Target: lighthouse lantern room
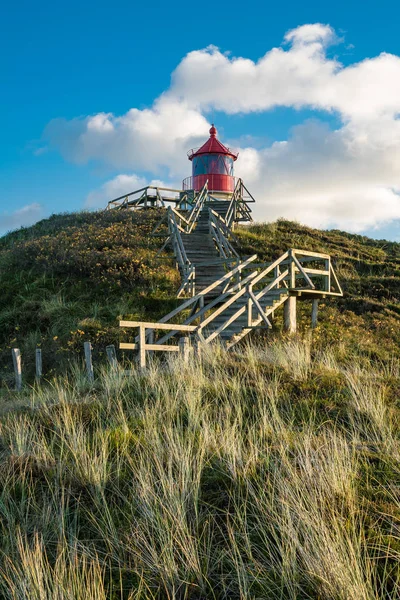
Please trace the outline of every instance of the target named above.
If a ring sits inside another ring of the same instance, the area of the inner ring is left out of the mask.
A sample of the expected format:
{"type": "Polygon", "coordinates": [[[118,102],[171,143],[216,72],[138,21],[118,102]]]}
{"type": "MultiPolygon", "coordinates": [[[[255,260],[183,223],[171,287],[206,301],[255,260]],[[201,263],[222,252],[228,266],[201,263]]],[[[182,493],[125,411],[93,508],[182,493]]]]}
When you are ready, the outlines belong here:
{"type": "Polygon", "coordinates": [[[222,144],[217,138],[217,130],[213,124],[209,131],[210,137],[199,149],[188,151],[188,157],[192,164],[192,176],[183,180],[183,190],[190,190],[199,191],[208,181],[208,191],[221,197],[231,196],[235,188],[234,163],[238,159],[238,154],[222,144]]]}

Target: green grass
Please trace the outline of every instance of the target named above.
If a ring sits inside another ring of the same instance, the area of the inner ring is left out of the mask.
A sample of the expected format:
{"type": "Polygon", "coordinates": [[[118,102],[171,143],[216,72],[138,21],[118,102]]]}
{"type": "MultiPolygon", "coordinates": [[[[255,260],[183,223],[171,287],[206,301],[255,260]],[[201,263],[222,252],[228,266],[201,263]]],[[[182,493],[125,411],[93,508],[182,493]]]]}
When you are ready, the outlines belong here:
{"type": "MultiPolygon", "coordinates": [[[[13,385],[11,347],[19,347],[22,352],[24,373],[27,381],[32,381],[34,370],[34,352],[36,347],[42,347],[44,368],[46,377],[63,372],[70,362],[82,357],[83,341],[90,340],[93,345],[96,365],[105,360],[104,347],[112,343],[117,346],[120,338],[118,319],[157,320],[177,305],[176,291],[179,286],[179,277],[170,254],[156,255],[162,240],[149,235],[161,214],[159,210],[133,212],[117,211],[55,215],[29,228],[19,230],[0,238],[0,367],[3,383],[13,385]]],[[[289,221],[280,220],[275,223],[243,226],[237,230],[242,255],[257,253],[262,261],[271,262],[291,246],[332,254],[334,264],[345,293],[344,298],[321,303],[319,328],[315,333],[314,342],[329,340],[350,347],[356,354],[383,360],[399,354],[400,243],[378,241],[344,232],[314,230],[289,221]]],[[[310,324],[309,303],[300,303],[300,330],[305,334],[310,324]]],[[[277,316],[274,332],[280,336],[283,321],[277,316]]]]}
{"type": "MultiPolygon", "coordinates": [[[[112,343],[117,346],[120,338],[118,319],[157,320],[177,305],[176,291],[179,286],[179,277],[170,254],[156,255],[163,240],[149,235],[161,215],[159,210],[133,212],[117,211],[55,215],[29,228],[19,230],[0,238],[0,369],[4,383],[9,386],[13,383],[11,347],[19,347],[22,352],[24,374],[27,381],[32,381],[34,373],[34,352],[36,347],[42,347],[44,370],[47,377],[63,372],[70,362],[82,357],[83,341],[90,340],[93,345],[96,365],[105,360],[104,347],[112,343]]],[[[322,231],[308,228],[292,222],[281,220],[275,223],[241,226],[237,232],[243,255],[257,253],[262,261],[272,261],[290,247],[326,252],[332,255],[334,264],[345,293],[344,298],[324,301],[321,306],[319,327],[314,336],[314,343],[323,345],[326,339],[350,347],[356,354],[383,360],[399,354],[400,243],[374,240],[337,231],[322,231]]],[[[310,321],[310,305],[300,302],[300,330],[304,333],[308,330],[310,321]]],[[[277,316],[274,332],[279,336],[282,328],[282,318],[277,316]]]]}
{"type": "Polygon", "coordinates": [[[4,381],[9,384],[12,378],[11,347],[21,348],[26,376],[32,379],[35,347],[42,347],[45,375],[50,376],[56,371],[61,372],[82,353],[83,341],[92,340],[97,361],[103,357],[105,346],[110,343],[117,344],[119,337],[118,320],[124,317],[153,320],[167,307],[176,305],[176,290],[179,285],[179,276],[170,257],[164,252],[161,260],[155,257],[160,246],[160,238],[151,237],[151,232],[161,213],[155,210],[134,213],[118,211],[56,215],[29,228],[16,231],[0,239],[0,283],[2,290],[0,302],[0,366],[4,381]]]}
{"type": "Polygon", "coordinates": [[[0,420],[1,465],[0,474],[0,598],[16,600],[150,599],[154,598],[229,599],[399,599],[400,503],[398,484],[400,476],[398,383],[400,368],[398,361],[376,365],[336,351],[335,346],[320,352],[308,338],[247,346],[237,353],[226,353],[217,347],[184,367],[175,357],[162,368],[154,363],[142,374],[135,370],[130,378],[104,369],[92,387],[79,370],[52,381],[48,386],[19,395],[19,409],[6,413],[0,420]]]}
{"type": "Polygon", "coordinates": [[[151,360],[145,373],[126,363],[113,373],[106,367],[103,354],[106,343],[119,343],[118,318],[156,320],[175,306],[179,279],[170,255],[156,256],[161,239],[149,236],[160,212],[110,212],[56,216],[0,238],[0,365],[3,383],[0,400],[0,600],[120,600],[159,599],[386,600],[400,598],[400,404],[400,350],[399,319],[400,245],[335,231],[319,231],[286,221],[240,227],[237,233],[243,254],[258,254],[261,261],[271,261],[291,247],[330,253],[346,295],[321,302],[318,328],[310,332],[310,303],[299,302],[299,334],[292,339],[282,334],[282,316],[278,315],[270,334],[255,333],[252,339],[228,354],[216,345],[185,366],[175,357],[162,364],[151,360]],[[12,392],[11,346],[22,349],[25,385],[21,393],[12,392]],[[95,381],[90,384],[81,369],[82,345],[89,338],[94,345],[95,381]],[[33,384],[34,349],[42,347],[46,380],[40,388],[33,384]],[[126,366],[133,369],[130,378],[123,374],[126,366]]]}
{"type": "MultiPolygon", "coordinates": [[[[321,303],[319,326],[314,340],[316,344],[319,338],[322,348],[326,340],[343,345],[357,355],[361,355],[378,360],[389,360],[391,356],[399,356],[400,344],[399,319],[400,281],[400,244],[383,240],[376,240],[335,230],[323,231],[302,226],[297,223],[283,220],[268,224],[253,224],[239,229],[237,233],[241,246],[241,252],[248,255],[256,253],[263,260],[270,262],[279,256],[288,248],[296,248],[327,253],[331,255],[334,267],[344,291],[344,297],[336,299],[330,298],[321,303]]],[[[301,331],[305,332],[309,326],[310,318],[310,308],[305,301],[302,308],[304,317],[299,319],[301,331]]]]}

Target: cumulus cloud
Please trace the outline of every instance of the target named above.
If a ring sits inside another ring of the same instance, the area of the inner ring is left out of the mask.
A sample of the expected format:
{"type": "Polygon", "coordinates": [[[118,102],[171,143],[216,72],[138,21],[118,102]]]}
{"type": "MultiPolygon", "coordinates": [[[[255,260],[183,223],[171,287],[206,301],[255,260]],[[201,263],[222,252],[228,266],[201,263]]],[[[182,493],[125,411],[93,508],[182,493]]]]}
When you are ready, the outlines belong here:
{"type": "Polygon", "coordinates": [[[317,23],[312,24],[305,24],[289,31],[285,35],[284,40],[287,42],[300,45],[317,42],[324,45],[328,45],[337,41],[337,37],[335,31],[328,25],[317,23]]]}
{"type": "Polygon", "coordinates": [[[38,220],[42,214],[42,206],[38,203],[32,203],[14,211],[13,213],[4,212],[0,214],[0,232],[3,234],[11,230],[24,226],[29,226],[38,220]]]}
{"type": "Polygon", "coordinates": [[[118,176],[106,182],[99,188],[90,192],[87,197],[85,203],[85,208],[105,208],[108,201],[112,200],[146,186],[148,184],[144,178],[134,174],[119,174],[118,176]]]}
{"type": "Polygon", "coordinates": [[[167,97],[162,97],[156,101],[151,109],[140,110],[133,108],[124,115],[116,116],[109,113],[102,113],[82,119],[74,119],[70,121],[59,119],[51,121],[45,130],[45,136],[53,146],[57,147],[66,158],[78,163],[85,163],[93,159],[99,159],[115,167],[122,168],[130,167],[160,173],[167,166],[171,175],[181,172],[187,161],[186,156],[187,148],[201,144],[209,126],[205,117],[197,111],[191,108],[184,102],[179,102],[167,97]]]}
{"type": "Polygon", "coordinates": [[[400,180],[398,169],[400,162],[400,146],[391,146],[390,136],[381,143],[381,155],[377,140],[371,131],[369,135],[357,137],[350,125],[334,132],[318,121],[309,121],[294,129],[288,141],[275,143],[264,150],[244,149],[241,155],[243,159],[238,171],[257,200],[253,210],[257,218],[270,220],[280,217],[295,219],[316,227],[338,227],[357,232],[383,224],[400,217],[400,180]]]}
{"type": "MultiPolygon", "coordinates": [[[[255,213],[258,218],[271,219],[282,216],[319,226],[337,226],[358,231],[400,218],[400,120],[400,57],[385,53],[345,67],[327,54],[328,46],[339,41],[333,29],[327,25],[317,23],[304,25],[286,33],[282,47],[269,49],[257,62],[243,57],[231,57],[213,46],[188,53],[173,73],[170,88],[146,110],[132,109],[122,116],[103,113],[81,119],[52,121],[44,132],[50,144],[58,148],[68,159],[80,163],[98,159],[121,169],[144,170],[176,180],[188,174],[186,150],[203,142],[209,126],[206,116],[209,110],[219,110],[229,114],[260,112],[283,106],[295,109],[308,108],[335,113],[342,125],[334,132],[318,121],[306,122],[292,131],[288,139],[260,147],[243,147],[237,164],[237,174],[242,176],[256,197],[255,213]]],[[[123,179],[109,184],[115,186],[124,184],[123,179]]],[[[106,184],[102,191],[104,199],[109,191],[106,184]]],[[[100,202],[92,197],[87,202],[100,202]]]]}
{"type": "MultiPolygon", "coordinates": [[[[368,144],[364,138],[355,140],[352,131],[345,127],[337,131],[331,131],[327,125],[315,120],[311,120],[293,129],[291,138],[284,142],[276,142],[267,148],[259,150],[249,147],[241,149],[236,172],[241,176],[256,200],[253,210],[257,220],[273,220],[280,217],[295,219],[316,227],[338,227],[358,232],[386,224],[400,217],[400,204],[397,166],[400,162],[400,149],[394,148],[383,156],[379,163],[375,163],[377,146],[372,142],[368,144]]],[[[170,187],[178,187],[176,182],[147,181],[137,175],[119,175],[88,195],[86,207],[104,207],[109,200],[149,184],[170,187]]]]}
{"type": "Polygon", "coordinates": [[[393,117],[400,111],[400,57],[385,53],[370,59],[344,67],[335,59],[328,59],[326,49],[335,39],[335,34],[329,26],[316,24],[302,26],[286,34],[285,41],[291,44],[289,49],[275,48],[269,51],[257,62],[243,58],[232,58],[213,47],[189,53],[181,62],[173,74],[171,87],[168,94],[185,100],[191,106],[203,110],[214,108],[231,114],[264,111],[279,106],[299,108],[314,108],[338,113],[344,121],[374,119],[387,115],[393,117]]]}

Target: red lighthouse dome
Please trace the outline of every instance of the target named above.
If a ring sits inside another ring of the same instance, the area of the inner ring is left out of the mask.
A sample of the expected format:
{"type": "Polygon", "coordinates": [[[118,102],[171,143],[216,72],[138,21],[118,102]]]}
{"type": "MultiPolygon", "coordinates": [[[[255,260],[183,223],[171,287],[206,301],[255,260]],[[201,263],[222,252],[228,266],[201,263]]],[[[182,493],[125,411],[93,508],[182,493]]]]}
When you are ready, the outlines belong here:
{"type": "Polygon", "coordinates": [[[208,180],[208,190],[211,192],[218,192],[224,194],[231,194],[234,190],[233,162],[237,160],[238,154],[234,152],[222,144],[217,138],[217,131],[213,123],[209,131],[210,137],[199,149],[188,151],[188,157],[192,164],[192,176],[183,181],[183,190],[192,189],[196,191],[201,189],[208,180]]]}

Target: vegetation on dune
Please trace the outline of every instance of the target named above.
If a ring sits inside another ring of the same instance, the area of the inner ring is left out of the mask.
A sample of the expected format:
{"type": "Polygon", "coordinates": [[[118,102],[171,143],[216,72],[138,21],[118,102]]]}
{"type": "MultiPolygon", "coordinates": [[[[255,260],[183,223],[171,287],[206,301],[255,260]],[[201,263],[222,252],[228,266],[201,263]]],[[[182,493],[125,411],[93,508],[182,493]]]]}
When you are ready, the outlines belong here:
{"type": "Polygon", "coordinates": [[[0,600],[270,599],[355,600],[400,599],[400,404],[400,351],[399,320],[400,244],[373,240],[336,231],[323,232],[286,221],[240,227],[237,232],[242,254],[258,254],[262,261],[271,261],[292,246],[331,254],[346,296],[321,302],[319,326],[310,332],[310,303],[299,302],[299,335],[290,340],[281,333],[282,316],[275,317],[273,334],[254,333],[252,341],[229,353],[215,346],[183,366],[175,356],[162,365],[153,358],[147,371],[126,377],[122,367],[110,372],[99,356],[107,343],[118,343],[118,318],[156,320],[175,305],[179,279],[171,255],[156,256],[161,239],[149,236],[160,212],[110,212],[56,216],[0,238],[0,366],[5,384],[12,383],[10,347],[21,347],[26,375],[32,367],[35,347],[42,346],[46,380],[42,386],[25,387],[19,394],[3,388],[0,415],[0,600]],[[96,373],[94,384],[87,381],[77,359],[87,338],[94,344],[96,373]]]}
{"type": "Polygon", "coordinates": [[[0,366],[7,383],[12,380],[10,357],[10,347],[21,347],[26,375],[32,374],[34,363],[34,348],[42,347],[45,374],[49,377],[56,368],[60,373],[82,350],[83,341],[91,339],[96,352],[103,352],[107,343],[116,343],[119,333],[118,320],[124,317],[153,320],[169,305],[174,306],[179,277],[172,260],[164,253],[163,260],[156,259],[161,240],[150,235],[155,224],[160,218],[159,210],[132,213],[121,211],[56,215],[29,228],[18,230],[0,239],[0,283],[2,290],[0,301],[0,366]]]}
{"type": "MultiPolygon", "coordinates": [[[[322,346],[326,341],[341,343],[358,354],[364,354],[372,358],[388,360],[392,356],[400,356],[399,308],[400,292],[400,243],[383,240],[376,240],[363,236],[351,234],[335,230],[325,231],[314,229],[284,220],[268,224],[253,224],[239,229],[237,233],[241,246],[241,251],[248,254],[257,253],[261,259],[269,263],[289,248],[297,248],[326,253],[331,255],[334,267],[344,292],[344,297],[336,299],[329,298],[321,303],[319,325],[315,335],[315,344],[320,338],[322,346]]],[[[309,325],[309,308],[306,303],[299,303],[300,313],[299,323],[303,332],[309,325]],[[301,317],[302,311],[305,318],[301,317]]]]}
{"type": "Polygon", "coordinates": [[[365,600],[400,598],[399,562],[400,554],[399,437],[400,409],[398,403],[400,364],[397,360],[378,366],[366,358],[359,360],[331,349],[316,352],[308,339],[244,347],[240,353],[228,353],[216,348],[186,366],[172,358],[163,369],[153,363],[145,374],[135,370],[131,378],[105,369],[92,387],[78,371],[20,397],[20,410],[4,415],[0,421],[1,458],[0,479],[0,597],[9,600],[61,600],[206,599],[274,599],[365,600]]]}
{"type": "MultiPolygon", "coordinates": [[[[82,354],[83,341],[92,340],[96,363],[104,356],[104,347],[110,343],[118,344],[119,336],[118,320],[122,318],[156,320],[177,305],[176,295],[179,279],[172,256],[164,252],[160,258],[156,256],[163,240],[149,235],[160,216],[159,210],[133,212],[117,211],[56,215],[29,228],[19,230],[0,238],[0,282],[2,289],[0,301],[0,367],[5,383],[13,384],[10,348],[16,346],[21,347],[26,378],[32,377],[34,366],[34,348],[42,347],[45,375],[50,376],[57,370],[62,372],[70,360],[82,354]]],[[[272,261],[290,247],[328,252],[332,255],[337,273],[345,291],[344,299],[328,300],[321,305],[319,327],[315,333],[314,342],[329,340],[351,346],[355,352],[382,359],[399,354],[400,340],[398,328],[400,289],[400,244],[334,231],[321,231],[280,219],[276,223],[241,226],[237,232],[241,254],[258,254],[261,260],[272,261]]],[[[309,326],[309,304],[300,302],[300,330],[304,332],[309,326]]],[[[275,321],[275,331],[280,334],[282,319],[279,315],[275,321]]]]}

